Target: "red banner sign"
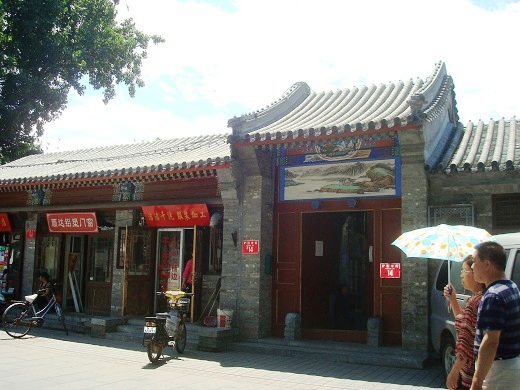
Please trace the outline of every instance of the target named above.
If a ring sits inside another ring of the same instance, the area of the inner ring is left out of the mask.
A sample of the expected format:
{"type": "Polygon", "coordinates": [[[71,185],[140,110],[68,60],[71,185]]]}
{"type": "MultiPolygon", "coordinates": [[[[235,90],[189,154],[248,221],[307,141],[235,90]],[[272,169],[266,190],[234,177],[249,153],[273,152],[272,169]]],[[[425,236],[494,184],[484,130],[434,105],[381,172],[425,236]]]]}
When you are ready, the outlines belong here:
{"type": "Polygon", "coordinates": [[[259,240],[243,240],[242,243],[242,254],[248,254],[252,255],[260,253],[259,252],[259,240]]]}
{"type": "Polygon", "coordinates": [[[11,227],[9,221],[8,214],[6,213],[0,213],[0,232],[9,232],[11,231],[11,227]]]}
{"type": "Polygon", "coordinates": [[[210,222],[210,216],[206,204],[187,204],[183,205],[146,206],[142,206],[147,225],[151,227],[188,227],[196,225],[199,226],[209,226],[210,222]]]}
{"type": "Polygon", "coordinates": [[[380,266],[380,277],[383,278],[400,278],[401,276],[401,264],[399,263],[381,263],[380,266]]]}
{"type": "Polygon", "coordinates": [[[74,212],[72,213],[47,213],[47,219],[49,232],[60,233],[98,233],[98,226],[95,212],[74,212]]]}

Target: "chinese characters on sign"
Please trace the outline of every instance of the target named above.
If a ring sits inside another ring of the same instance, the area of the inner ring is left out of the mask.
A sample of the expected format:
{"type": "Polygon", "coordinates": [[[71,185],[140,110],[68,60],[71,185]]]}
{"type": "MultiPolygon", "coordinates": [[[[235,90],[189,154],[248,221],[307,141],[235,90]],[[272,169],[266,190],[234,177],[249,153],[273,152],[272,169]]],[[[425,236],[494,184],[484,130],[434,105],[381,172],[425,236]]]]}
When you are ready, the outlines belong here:
{"type": "Polygon", "coordinates": [[[259,252],[259,240],[243,240],[242,243],[242,254],[248,254],[252,255],[260,253],[259,252]]]}
{"type": "Polygon", "coordinates": [[[98,226],[96,216],[94,212],[78,212],[76,213],[47,213],[47,219],[49,232],[62,233],[98,233],[98,226]]]}
{"type": "Polygon", "coordinates": [[[8,215],[7,213],[0,213],[0,232],[10,232],[11,230],[8,215]]]}
{"type": "Polygon", "coordinates": [[[400,278],[401,276],[401,264],[399,263],[381,263],[380,266],[380,277],[383,278],[400,278]]]}
{"type": "Polygon", "coordinates": [[[210,220],[210,216],[206,204],[187,204],[183,205],[146,206],[142,206],[142,208],[148,227],[190,227],[195,225],[200,226],[209,226],[210,220]]]}

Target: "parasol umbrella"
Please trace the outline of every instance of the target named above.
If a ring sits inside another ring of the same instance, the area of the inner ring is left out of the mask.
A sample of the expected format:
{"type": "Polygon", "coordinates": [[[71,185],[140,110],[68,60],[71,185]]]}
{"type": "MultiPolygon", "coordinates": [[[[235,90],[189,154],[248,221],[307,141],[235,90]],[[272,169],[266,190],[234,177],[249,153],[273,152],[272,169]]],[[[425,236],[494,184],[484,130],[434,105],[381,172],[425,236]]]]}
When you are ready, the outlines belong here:
{"type": "MultiPolygon", "coordinates": [[[[483,229],[470,226],[460,225],[451,225],[441,224],[437,226],[421,228],[404,233],[391,243],[402,250],[408,257],[421,258],[428,258],[462,262],[468,255],[472,255],[474,251],[474,247],[481,242],[493,240],[491,234],[483,229]]],[[[448,284],[450,281],[450,269],[448,265],[448,284]]]]}

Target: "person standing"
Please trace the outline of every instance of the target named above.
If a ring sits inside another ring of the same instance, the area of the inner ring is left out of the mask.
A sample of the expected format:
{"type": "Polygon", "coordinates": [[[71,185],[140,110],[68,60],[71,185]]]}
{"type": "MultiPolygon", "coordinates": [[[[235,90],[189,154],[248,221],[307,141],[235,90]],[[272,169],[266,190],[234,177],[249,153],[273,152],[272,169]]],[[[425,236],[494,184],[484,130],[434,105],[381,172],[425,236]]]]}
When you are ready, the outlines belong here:
{"type": "Polygon", "coordinates": [[[461,275],[461,283],[464,289],[471,291],[472,295],[467,300],[463,310],[457,300],[455,288],[451,283],[444,288],[444,296],[449,299],[449,303],[452,308],[455,319],[455,327],[457,332],[457,336],[455,352],[455,361],[451,371],[446,378],[446,385],[448,389],[457,389],[468,390],[471,386],[472,381],[475,368],[474,342],[478,308],[485,286],[484,284],[476,282],[473,276],[472,266],[473,262],[472,256],[467,256],[463,261],[461,275]]]}
{"type": "Polygon", "coordinates": [[[507,258],[506,252],[500,244],[489,241],[475,245],[473,269],[475,280],[485,284],[486,288],[480,303],[478,312],[475,338],[476,368],[473,378],[471,390],[502,390],[518,388],[520,381],[520,292],[517,285],[506,277],[505,273],[507,258]]]}
{"type": "Polygon", "coordinates": [[[187,262],[185,268],[182,275],[182,290],[188,293],[192,292],[193,270],[193,254],[192,252],[192,256],[187,262]]]}

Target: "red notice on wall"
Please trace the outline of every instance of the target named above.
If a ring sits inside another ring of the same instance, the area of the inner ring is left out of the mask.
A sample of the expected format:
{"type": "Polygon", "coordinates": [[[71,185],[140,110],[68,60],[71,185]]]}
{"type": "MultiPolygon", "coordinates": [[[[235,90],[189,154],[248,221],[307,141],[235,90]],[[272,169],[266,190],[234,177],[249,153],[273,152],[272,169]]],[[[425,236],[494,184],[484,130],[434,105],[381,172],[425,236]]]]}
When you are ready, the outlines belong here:
{"type": "Polygon", "coordinates": [[[381,263],[380,266],[380,278],[400,278],[401,276],[401,264],[399,263],[381,263]]]}
{"type": "Polygon", "coordinates": [[[259,240],[243,240],[242,243],[242,254],[245,254],[254,255],[259,253],[259,240]]]}
{"type": "Polygon", "coordinates": [[[11,231],[11,227],[9,221],[8,214],[6,213],[0,213],[0,232],[9,232],[11,231]]]}
{"type": "Polygon", "coordinates": [[[70,213],[47,213],[47,219],[49,232],[62,233],[98,233],[98,226],[95,212],[72,212],[70,213]]]}
{"type": "Polygon", "coordinates": [[[181,205],[146,206],[142,206],[147,225],[151,227],[191,227],[196,225],[199,226],[209,226],[210,222],[210,216],[206,204],[185,204],[181,205]]]}

